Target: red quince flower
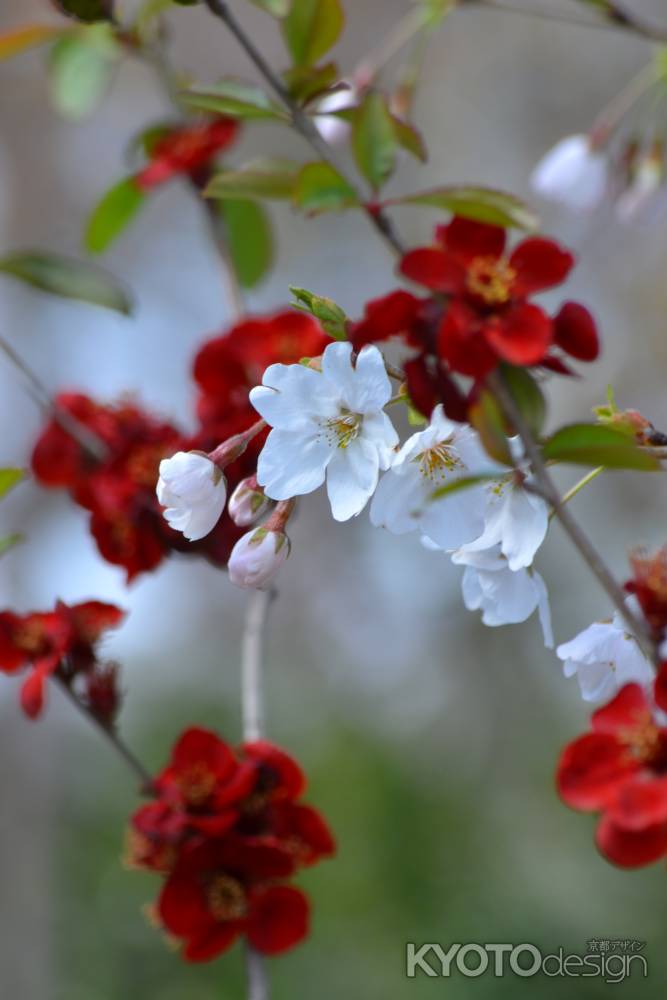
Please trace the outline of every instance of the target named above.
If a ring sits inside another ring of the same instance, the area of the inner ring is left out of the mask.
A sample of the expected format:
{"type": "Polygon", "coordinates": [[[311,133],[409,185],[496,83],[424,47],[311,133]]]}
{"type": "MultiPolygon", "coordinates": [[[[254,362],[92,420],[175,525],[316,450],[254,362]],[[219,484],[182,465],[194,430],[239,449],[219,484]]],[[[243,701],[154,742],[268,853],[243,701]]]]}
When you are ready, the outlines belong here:
{"type": "Polygon", "coordinates": [[[309,904],[303,893],[291,886],[275,884],[275,880],[289,876],[293,870],[293,860],[285,850],[260,838],[241,838],[229,835],[223,839],[210,841],[184,851],[174,869],[168,876],[158,900],[158,915],[166,931],[183,942],[183,957],[193,962],[210,960],[228,949],[240,935],[245,935],[251,945],[264,954],[272,955],[284,952],[295,945],[308,934],[309,904]]]}
{"type": "Polygon", "coordinates": [[[21,689],[21,705],[28,718],[37,718],[43,709],[45,683],[56,670],[68,684],[78,674],[93,670],[96,662],[95,648],[104,631],[119,625],[125,613],[113,605],[92,601],[73,606],[58,602],[54,611],[47,613],[38,612],[20,616],[8,611],[0,613],[0,670],[11,674],[27,667],[32,668],[21,689]]]}
{"type": "Polygon", "coordinates": [[[142,191],[149,191],[171,180],[176,176],[186,174],[195,175],[216,156],[230,146],[237,138],[239,127],[238,121],[227,118],[219,118],[212,121],[175,129],[158,140],[152,152],[149,164],[134,177],[137,185],[142,191]]]}
{"type": "Polygon", "coordinates": [[[557,783],[560,795],[567,804],[576,809],[602,813],[596,832],[596,843],[603,856],[621,867],[636,867],[652,863],[667,854],[667,729],[656,716],[655,710],[643,689],[638,684],[630,684],[623,687],[611,702],[594,713],[591,720],[592,731],[565,747],[558,766],[557,783]]]}
{"type": "Polygon", "coordinates": [[[667,627],[667,545],[663,547],[651,556],[645,549],[638,549],[631,554],[630,561],[633,572],[633,578],[625,584],[625,589],[637,598],[645,618],[653,631],[656,639],[660,638],[667,627]]]}

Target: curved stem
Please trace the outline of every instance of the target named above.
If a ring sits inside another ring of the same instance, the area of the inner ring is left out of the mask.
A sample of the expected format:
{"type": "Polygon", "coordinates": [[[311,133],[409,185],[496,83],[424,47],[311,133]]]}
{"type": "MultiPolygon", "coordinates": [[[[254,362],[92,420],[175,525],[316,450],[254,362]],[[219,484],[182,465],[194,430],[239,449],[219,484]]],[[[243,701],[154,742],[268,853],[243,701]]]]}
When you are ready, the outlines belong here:
{"type": "MultiPolygon", "coordinates": [[[[214,16],[223,21],[255,67],[290,113],[295,128],[316,152],[320,159],[332,166],[353,190],[362,207],[366,198],[341,164],[331,147],[322,137],[310,118],[292,99],[280,76],[274,71],[252,39],[247,35],[231,10],[226,0],[205,0],[207,7],[214,16]]],[[[383,210],[366,206],[364,212],[374,227],[397,254],[404,255],[405,248],[394,227],[393,223],[383,210]]]]}

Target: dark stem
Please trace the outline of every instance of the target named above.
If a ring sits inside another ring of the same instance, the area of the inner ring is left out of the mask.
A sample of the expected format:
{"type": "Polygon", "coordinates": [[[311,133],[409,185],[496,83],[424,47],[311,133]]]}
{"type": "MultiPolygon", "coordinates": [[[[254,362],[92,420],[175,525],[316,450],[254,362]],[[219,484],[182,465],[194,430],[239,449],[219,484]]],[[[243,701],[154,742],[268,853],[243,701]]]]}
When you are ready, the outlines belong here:
{"type": "Polygon", "coordinates": [[[139,779],[142,793],[150,794],[153,784],[153,778],[147,769],[124,742],[115,730],[104,722],[90,710],[86,704],[80,700],[65,679],[55,675],[63,691],[72,704],[104,735],[107,740],[128,765],[139,779]]]}
{"type": "Polygon", "coordinates": [[[552,506],[554,514],[588,566],[651,660],[657,664],[657,654],[653,637],[646,622],[632,613],[626,605],[627,595],[615,579],[602,557],[562,501],[558,490],[546,466],[539,447],[514,400],[500,375],[495,372],[487,381],[504,414],[521,438],[532,468],[540,495],[552,506]]]}
{"type": "Polygon", "coordinates": [[[332,148],[322,137],[310,118],[292,99],[280,76],[273,70],[251,38],[246,33],[230,9],[226,0],[205,0],[207,6],[213,15],[223,21],[256,68],[290,113],[295,128],[311,146],[322,160],[332,166],[354,191],[357,198],[364,208],[367,217],[374,227],[398,255],[405,254],[405,248],[395,229],[392,220],[380,209],[364,204],[366,200],[353,180],[349,177],[345,168],[340,165],[332,148]]]}

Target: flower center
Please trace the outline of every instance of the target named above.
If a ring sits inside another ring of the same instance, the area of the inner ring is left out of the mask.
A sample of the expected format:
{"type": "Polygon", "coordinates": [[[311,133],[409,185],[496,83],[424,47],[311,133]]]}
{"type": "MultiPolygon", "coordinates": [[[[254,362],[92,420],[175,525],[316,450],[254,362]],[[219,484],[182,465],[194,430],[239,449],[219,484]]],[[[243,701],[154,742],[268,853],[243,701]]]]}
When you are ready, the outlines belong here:
{"type": "Polygon", "coordinates": [[[478,257],[473,259],[468,269],[467,278],[467,285],[469,292],[481,298],[487,305],[495,305],[507,303],[511,296],[511,289],[516,276],[516,272],[505,258],[483,257],[478,257]]]}
{"type": "Polygon", "coordinates": [[[343,412],[337,417],[331,418],[323,422],[323,431],[325,439],[329,445],[339,448],[345,449],[357,438],[361,430],[362,418],[361,414],[355,414],[347,412],[343,412]]]}
{"type": "Polygon", "coordinates": [[[216,776],[203,762],[197,762],[181,772],[176,779],[179,788],[186,802],[193,807],[201,806],[210,796],[215,788],[216,776]]]}
{"type": "Polygon", "coordinates": [[[46,638],[42,624],[36,620],[19,626],[13,631],[13,642],[19,649],[26,653],[39,653],[44,647],[46,642],[46,638]]]}
{"type": "Polygon", "coordinates": [[[619,738],[627,747],[632,757],[653,770],[662,771],[667,767],[667,747],[663,734],[648,713],[642,713],[635,725],[626,728],[619,733],[619,738]]]}
{"type": "Polygon", "coordinates": [[[458,469],[465,469],[465,465],[452,448],[443,441],[419,454],[416,459],[419,464],[419,469],[421,476],[431,481],[442,480],[446,479],[447,474],[458,469]]]}
{"type": "Polygon", "coordinates": [[[206,888],[206,895],[208,910],[215,919],[221,922],[240,919],[246,915],[246,897],[242,885],[235,879],[227,875],[221,874],[213,877],[206,888]]]}

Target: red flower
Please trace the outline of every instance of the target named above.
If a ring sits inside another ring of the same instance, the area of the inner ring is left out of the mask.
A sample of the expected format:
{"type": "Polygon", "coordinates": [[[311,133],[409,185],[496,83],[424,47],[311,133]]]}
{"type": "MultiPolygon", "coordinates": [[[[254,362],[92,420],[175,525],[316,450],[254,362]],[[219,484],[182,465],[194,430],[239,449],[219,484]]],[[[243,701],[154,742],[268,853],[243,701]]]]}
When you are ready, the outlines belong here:
{"type": "Polygon", "coordinates": [[[660,638],[667,625],[667,545],[663,547],[651,556],[641,548],[632,554],[630,560],[634,578],[626,583],[626,590],[636,596],[645,617],[654,632],[656,639],[660,638]]]}
{"type": "Polygon", "coordinates": [[[237,137],[239,126],[235,119],[219,118],[213,121],[172,130],[157,142],[151,154],[151,162],[135,178],[136,183],[141,190],[148,191],[165,183],[174,177],[183,174],[195,174],[209,163],[213,158],[231,145],[237,137]]]}
{"type": "Polygon", "coordinates": [[[308,932],[309,907],[306,897],[297,889],[290,886],[273,884],[276,879],[288,877],[292,872],[293,864],[289,854],[271,842],[229,836],[221,840],[208,842],[185,851],[166,881],[158,902],[158,914],[167,932],[183,941],[183,956],[190,961],[207,961],[226,951],[242,933],[257,950],[269,955],[281,953],[296,945],[308,932]]]}
{"type": "Polygon", "coordinates": [[[115,606],[92,601],[70,607],[59,601],[53,613],[31,613],[22,617],[10,612],[0,612],[0,670],[11,674],[26,667],[32,668],[21,689],[21,702],[24,712],[31,718],[37,718],[43,707],[45,681],[57,670],[68,683],[78,674],[92,671],[96,664],[95,646],[106,629],[118,626],[125,614],[115,606]]]}
{"type": "MultiPolygon", "coordinates": [[[[481,378],[494,368],[499,360],[518,365],[533,365],[542,361],[555,337],[552,320],[541,308],[526,301],[528,297],[561,283],[567,276],[574,262],[572,255],[550,240],[535,237],[524,240],[509,255],[505,254],[506,233],[502,228],[455,217],[449,224],[436,229],[437,247],[412,250],[402,259],[401,270],[404,275],[434,291],[453,297],[438,333],[438,352],[452,369],[466,375],[481,378]]],[[[563,327],[567,325],[567,313],[562,320],[563,327]]],[[[562,339],[567,342],[567,331],[562,339]]]]}
{"type": "Polygon", "coordinates": [[[638,684],[625,685],[609,704],[595,712],[592,717],[592,731],[565,747],[558,767],[557,784],[563,800],[573,808],[602,813],[596,832],[596,844],[605,857],[623,867],[635,867],[651,863],[667,853],[667,729],[659,723],[645,693],[638,684]]]}

